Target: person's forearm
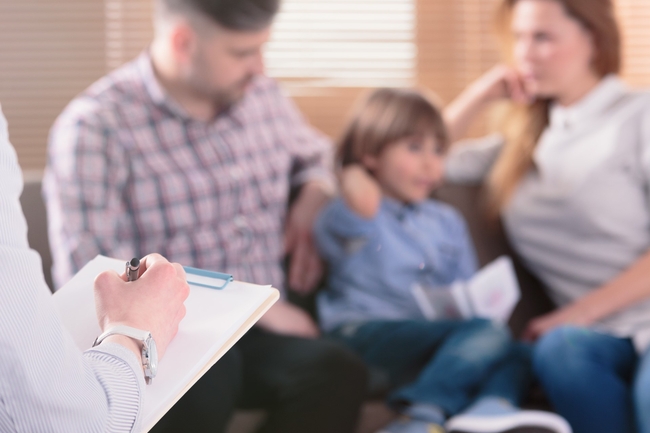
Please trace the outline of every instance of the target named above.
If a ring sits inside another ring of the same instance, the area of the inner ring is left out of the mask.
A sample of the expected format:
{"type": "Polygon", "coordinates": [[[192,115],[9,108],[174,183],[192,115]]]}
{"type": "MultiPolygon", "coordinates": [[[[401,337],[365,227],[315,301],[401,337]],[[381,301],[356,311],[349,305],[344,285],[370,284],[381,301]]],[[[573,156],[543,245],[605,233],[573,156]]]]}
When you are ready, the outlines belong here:
{"type": "Polygon", "coordinates": [[[335,192],[333,188],[328,183],[315,180],[316,181],[309,181],[303,185],[299,195],[299,200],[304,200],[312,206],[320,208],[334,196],[335,192]]]}
{"type": "Polygon", "coordinates": [[[256,324],[256,326],[269,331],[273,329],[273,323],[277,320],[278,316],[281,316],[282,310],[282,305],[286,302],[284,299],[280,299],[260,318],[256,324]]]}
{"type": "MultiPolygon", "coordinates": [[[[104,425],[102,427],[102,432],[121,433],[137,431],[141,421],[141,414],[145,385],[143,369],[139,356],[135,359],[129,355],[131,351],[126,349],[122,344],[111,344],[114,342],[106,342],[83,353],[84,360],[94,372],[95,380],[100,384],[95,391],[98,395],[100,400],[105,399],[105,407],[106,413],[102,413],[104,425]]],[[[90,401],[90,396],[85,397],[90,401]]],[[[96,412],[95,417],[100,414],[96,412]]]]}
{"type": "Polygon", "coordinates": [[[41,261],[35,252],[28,248],[27,229],[19,200],[22,185],[19,167],[15,152],[9,143],[4,118],[0,112],[0,228],[0,262],[3,267],[3,277],[0,281],[0,329],[2,336],[3,349],[0,353],[0,400],[8,398],[11,403],[0,408],[23,431],[42,431],[46,428],[53,431],[78,432],[130,432],[138,418],[144,381],[138,359],[122,346],[112,345],[92,349],[82,355],[64,328],[54,306],[51,294],[45,283],[41,269],[41,261]]]}
{"type": "Polygon", "coordinates": [[[257,323],[258,326],[266,331],[283,335],[291,335],[306,338],[316,338],[319,334],[318,327],[308,314],[299,308],[281,299],[268,310],[257,323]]]}
{"type": "Polygon", "coordinates": [[[450,141],[454,142],[462,138],[471,124],[489,103],[505,98],[517,103],[528,104],[532,102],[531,97],[526,92],[518,72],[514,69],[505,65],[496,65],[471,84],[445,109],[444,116],[449,129],[450,141]]]}
{"type": "Polygon", "coordinates": [[[309,222],[310,227],[322,208],[330,201],[333,196],[333,192],[325,183],[318,181],[309,181],[302,186],[301,190],[292,207],[293,209],[297,208],[301,209],[301,219],[304,219],[309,222]]]}
{"type": "Polygon", "coordinates": [[[636,303],[644,300],[650,298],[650,264],[650,251],[640,258],[627,270],[602,287],[575,302],[575,308],[581,309],[589,322],[596,322],[622,310],[636,303]]]}
{"type": "Polygon", "coordinates": [[[487,103],[484,97],[476,90],[471,86],[466,89],[444,109],[444,117],[448,130],[450,143],[453,143],[463,138],[470,126],[486,107],[487,103]]]}
{"type": "MultiPolygon", "coordinates": [[[[16,194],[14,213],[0,212],[0,219],[7,229],[0,237],[0,263],[12,272],[6,272],[0,286],[0,328],[5,349],[0,357],[0,364],[5,366],[4,372],[15,371],[17,376],[6,375],[1,377],[7,395],[14,396],[16,403],[9,410],[10,416],[27,431],[41,431],[42,425],[49,425],[53,430],[69,432],[130,432],[139,414],[144,383],[140,359],[136,349],[120,344],[102,344],[82,355],[70,336],[65,336],[66,332],[55,310],[50,291],[46,286],[40,268],[41,264],[36,253],[30,250],[24,237],[23,245],[10,246],[13,242],[9,236],[26,232],[22,217],[18,219],[18,199],[16,194]],[[48,385],[39,389],[37,396],[33,392],[36,388],[24,385],[28,383],[39,384],[45,377],[48,385]]],[[[0,201],[5,209],[9,208],[1,192],[0,201]]]]}

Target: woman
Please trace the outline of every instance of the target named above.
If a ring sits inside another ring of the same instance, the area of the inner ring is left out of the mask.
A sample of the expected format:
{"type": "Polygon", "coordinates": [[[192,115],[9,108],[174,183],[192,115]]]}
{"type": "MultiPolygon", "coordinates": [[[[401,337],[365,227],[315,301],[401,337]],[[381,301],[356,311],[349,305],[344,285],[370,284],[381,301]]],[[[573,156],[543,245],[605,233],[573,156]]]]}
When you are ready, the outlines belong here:
{"type": "Polygon", "coordinates": [[[497,66],[466,89],[444,112],[453,138],[458,139],[475,118],[489,103],[508,98],[513,108],[508,114],[503,134],[455,145],[447,159],[447,177],[453,181],[487,180],[493,207],[500,212],[510,241],[532,271],[543,281],[559,309],[530,321],[524,337],[537,341],[533,366],[555,409],[569,421],[575,432],[650,432],[650,201],[650,94],[628,91],[616,75],[620,68],[620,39],[611,0],[505,0],[500,16],[510,35],[513,67],[497,66]]]}

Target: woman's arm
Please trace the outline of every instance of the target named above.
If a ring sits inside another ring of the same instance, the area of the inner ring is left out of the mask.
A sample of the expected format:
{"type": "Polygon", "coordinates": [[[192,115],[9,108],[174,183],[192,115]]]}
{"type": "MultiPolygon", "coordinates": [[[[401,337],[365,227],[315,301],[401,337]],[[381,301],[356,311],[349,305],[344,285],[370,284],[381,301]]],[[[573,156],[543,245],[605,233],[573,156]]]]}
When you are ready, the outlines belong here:
{"type": "Polygon", "coordinates": [[[650,251],[636,261],[631,267],[608,283],[580,299],[564,307],[530,321],[524,333],[524,339],[535,340],[557,326],[568,324],[583,326],[588,326],[600,320],[618,312],[634,304],[650,297],[650,251]]]}
{"type": "Polygon", "coordinates": [[[444,109],[444,116],[452,143],[462,138],[472,123],[481,112],[493,102],[502,99],[508,98],[517,103],[530,103],[530,98],[525,92],[522,81],[515,70],[505,65],[497,65],[471,84],[452,102],[444,109]]]}

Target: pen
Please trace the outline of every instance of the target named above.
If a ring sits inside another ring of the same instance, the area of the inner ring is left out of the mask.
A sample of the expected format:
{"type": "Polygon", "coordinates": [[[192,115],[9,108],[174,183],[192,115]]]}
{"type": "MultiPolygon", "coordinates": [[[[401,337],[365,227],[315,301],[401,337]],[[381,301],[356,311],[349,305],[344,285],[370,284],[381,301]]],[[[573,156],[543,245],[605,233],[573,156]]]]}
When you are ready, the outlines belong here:
{"type": "Polygon", "coordinates": [[[131,259],[131,260],[126,262],[126,271],[127,281],[131,282],[137,280],[139,276],[140,259],[136,258],[131,259]]]}

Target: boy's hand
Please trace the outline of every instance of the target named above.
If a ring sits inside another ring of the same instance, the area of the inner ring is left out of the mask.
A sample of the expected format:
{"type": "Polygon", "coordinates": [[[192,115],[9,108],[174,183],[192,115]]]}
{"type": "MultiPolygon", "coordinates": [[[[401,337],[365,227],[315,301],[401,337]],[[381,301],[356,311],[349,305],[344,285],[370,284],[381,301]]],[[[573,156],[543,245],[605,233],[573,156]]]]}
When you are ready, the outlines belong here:
{"type": "Polygon", "coordinates": [[[341,192],[344,199],[349,207],[363,218],[371,219],[375,216],[380,206],[382,193],[380,186],[371,174],[363,167],[357,164],[353,164],[348,166],[344,167],[340,175],[341,192]]]}

